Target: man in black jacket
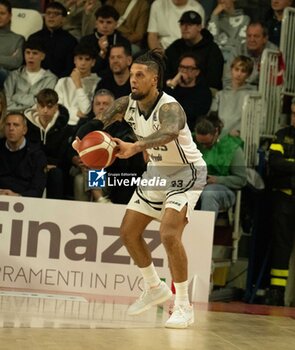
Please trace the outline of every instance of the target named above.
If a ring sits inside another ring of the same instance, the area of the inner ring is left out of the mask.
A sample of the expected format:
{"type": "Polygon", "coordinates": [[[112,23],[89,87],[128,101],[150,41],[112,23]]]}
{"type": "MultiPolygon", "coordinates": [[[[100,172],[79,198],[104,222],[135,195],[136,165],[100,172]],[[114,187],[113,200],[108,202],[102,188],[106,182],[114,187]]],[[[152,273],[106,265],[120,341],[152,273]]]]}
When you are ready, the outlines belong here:
{"type": "Polygon", "coordinates": [[[174,78],[166,81],[166,92],[177,100],[183,108],[187,117],[187,123],[192,133],[195,131],[195,125],[199,117],[207,114],[210,109],[212,98],[212,94],[208,85],[199,67],[198,57],[192,53],[185,53],[180,58],[178,68],[178,72],[174,78]]]}
{"type": "Polygon", "coordinates": [[[74,67],[73,61],[74,55],[74,49],[77,44],[76,38],[66,31],[62,29],[67,13],[66,8],[58,2],[51,2],[46,6],[44,17],[44,29],[30,35],[29,39],[33,38],[41,40],[44,44],[46,57],[42,62],[42,66],[44,69],[48,69],[52,72],[59,78],[70,75],[74,67]]]}
{"type": "Polygon", "coordinates": [[[167,57],[166,74],[167,79],[175,76],[177,72],[179,59],[181,55],[188,52],[193,53],[198,57],[199,62],[199,66],[210,88],[221,90],[222,88],[222,78],[224,61],[222,53],[217,44],[213,41],[213,37],[207,29],[202,29],[202,18],[196,11],[187,11],[181,16],[180,20],[181,38],[175,41],[166,49],[165,53],[167,57]]]}
{"type": "Polygon", "coordinates": [[[115,8],[108,5],[106,5],[99,8],[95,13],[96,20],[95,25],[95,30],[93,34],[85,36],[81,38],[81,43],[89,45],[97,50],[97,54],[96,63],[94,69],[93,67],[93,72],[97,73],[100,77],[100,72],[109,69],[109,60],[108,62],[111,47],[119,43],[123,43],[124,45],[129,46],[131,51],[131,45],[129,41],[125,38],[116,30],[117,24],[119,18],[119,14],[115,8]]]}
{"type": "Polygon", "coordinates": [[[0,140],[0,195],[38,197],[42,197],[46,182],[46,176],[45,172],[46,162],[46,157],[38,145],[31,144],[25,137],[27,130],[26,118],[21,112],[10,112],[4,119],[4,133],[5,137],[0,140]]]}
{"type": "Polygon", "coordinates": [[[120,97],[128,95],[131,93],[130,80],[130,73],[129,69],[132,62],[132,57],[129,45],[127,46],[122,43],[120,43],[111,47],[110,51],[109,62],[110,70],[100,75],[102,79],[97,83],[96,91],[102,89],[106,89],[112,92],[115,98],[116,99],[120,97]]]}
{"type": "Polygon", "coordinates": [[[66,108],[58,104],[58,95],[53,89],[42,89],[36,96],[36,105],[26,110],[25,115],[27,119],[28,129],[27,138],[32,142],[40,144],[46,155],[47,159],[47,177],[46,194],[47,198],[61,199],[65,198],[66,188],[66,183],[69,165],[66,160],[66,153],[69,139],[72,133],[72,129],[67,125],[69,117],[68,112],[66,108]]]}
{"type": "Polygon", "coordinates": [[[270,279],[270,289],[266,296],[265,304],[283,306],[284,304],[284,295],[289,273],[289,262],[295,237],[295,144],[295,98],[291,106],[291,125],[278,131],[274,140],[270,147],[269,159],[270,177],[270,184],[273,190],[272,195],[273,199],[272,204],[273,231],[272,252],[270,279]]]}

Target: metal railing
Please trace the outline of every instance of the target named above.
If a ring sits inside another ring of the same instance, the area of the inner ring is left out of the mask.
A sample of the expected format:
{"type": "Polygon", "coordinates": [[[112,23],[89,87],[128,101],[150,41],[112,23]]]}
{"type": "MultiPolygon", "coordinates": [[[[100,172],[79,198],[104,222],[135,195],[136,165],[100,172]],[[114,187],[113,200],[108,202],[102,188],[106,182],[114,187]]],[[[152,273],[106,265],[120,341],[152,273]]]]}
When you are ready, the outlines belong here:
{"type": "Polygon", "coordinates": [[[241,137],[244,141],[244,150],[246,162],[246,166],[252,168],[258,165],[258,153],[260,134],[261,125],[262,107],[262,98],[259,92],[250,94],[245,97],[242,112],[241,133],[241,137]]]}
{"type": "MultiPolygon", "coordinates": [[[[280,51],[265,49],[262,56],[260,67],[260,75],[258,92],[249,94],[245,97],[242,111],[241,132],[241,137],[244,141],[244,150],[247,168],[255,168],[259,162],[259,157],[258,152],[261,137],[272,137],[279,128],[283,94],[293,96],[295,96],[295,8],[285,8],[282,26],[280,51]],[[280,59],[282,54],[286,71],[282,71],[280,59]],[[283,72],[283,79],[280,81],[282,77],[283,72]]],[[[232,235],[233,242],[232,251],[232,261],[235,262],[238,257],[238,246],[241,233],[240,226],[240,213],[241,191],[237,191],[237,195],[234,216],[234,229],[232,235]]]]}
{"type": "Polygon", "coordinates": [[[295,8],[288,7],[284,10],[281,30],[280,49],[283,55],[284,60],[285,64],[284,81],[282,93],[291,96],[295,96],[295,63],[294,65],[295,59],[295,8]]]}
{"type": "MultiPolygon", "coordinates": [[[[258,152],[260,133],[260,119],[262,107],[261,98],[261,94],[257,92],[245,96],[245,97],[242,109],[241,137],[244,141],[244,151],[247,169],[249,167],[254,168],[258,163],[258,152]]],[[[242,233],[240,221],[241,199],[242,194],[240,189],[236,194],[236,201],[233,214],[233,218],[232,247],[232,254],[231,258],[233,263],[237,262],[238,256],[239,242],[242,233]]]]}
{"type": "Polygon", "coordinates": [[[277,130],[279,126],[282,100],[281,99],[282,87],[281,74],[279,66],[279,62],[281,53],[276,50],[265,49],[263,52],[261,62],[260,69],[259,88],[258,90],[261,95],[261,104],[262,102],[261,115],[260,134],[264,136],[269,136],[274,134],[277,130]]]}

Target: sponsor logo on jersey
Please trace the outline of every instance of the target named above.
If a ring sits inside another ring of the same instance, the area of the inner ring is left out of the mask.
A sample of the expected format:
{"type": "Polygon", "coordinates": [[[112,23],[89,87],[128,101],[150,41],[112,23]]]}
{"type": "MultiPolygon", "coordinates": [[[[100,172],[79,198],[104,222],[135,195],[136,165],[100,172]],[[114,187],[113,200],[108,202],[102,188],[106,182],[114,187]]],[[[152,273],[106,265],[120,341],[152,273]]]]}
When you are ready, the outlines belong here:
{"type": "Polygon", "coordinates": [[[180,207],[181,205],[182,204],[178,202],[173,200],[170,200],[165,203],[167,204],[172,204],[180,207]]]}

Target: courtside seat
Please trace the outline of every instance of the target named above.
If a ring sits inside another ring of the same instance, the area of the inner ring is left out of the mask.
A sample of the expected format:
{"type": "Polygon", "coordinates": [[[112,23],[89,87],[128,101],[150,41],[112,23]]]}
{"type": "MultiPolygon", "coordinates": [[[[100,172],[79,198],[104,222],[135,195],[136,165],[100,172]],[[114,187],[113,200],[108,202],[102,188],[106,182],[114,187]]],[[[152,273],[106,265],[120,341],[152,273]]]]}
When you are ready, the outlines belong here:
{"type": "Polygon", "coordinates": [[[42,29],[43,25],[43,17],[38,11],[30,9],[14,8],[12,8],[11,30],[16,33],[22,35],[27,39],[31,34],[42,29]]]}

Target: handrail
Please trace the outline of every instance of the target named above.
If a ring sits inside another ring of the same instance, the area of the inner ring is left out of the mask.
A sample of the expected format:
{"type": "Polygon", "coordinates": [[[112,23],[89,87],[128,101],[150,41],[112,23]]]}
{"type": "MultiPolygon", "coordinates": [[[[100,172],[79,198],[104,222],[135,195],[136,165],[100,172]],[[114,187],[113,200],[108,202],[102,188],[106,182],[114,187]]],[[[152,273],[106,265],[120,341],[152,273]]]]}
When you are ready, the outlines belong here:
{"type": "Polygon", "coordinates": [[[284,60],[285,64],[284,81],[282,93],[291,96],[295,96],[295,64],[294,66],[295,58],[295,8],[288,7],[284,9],[282,22],[280,44],[280,49],[283,55],[284,60]]]}
{"type": "Polygon", "coordinates": [[[244,151],[246,162],[246,166],[252,168],[258,165],[258,156],[257,152],[259,147],[259,139],[260,135],[261,123],[260,119],[262,114],[262,95],[258,92],[254,92],[245,96],[245,97],[242,109],[241,137],[244,141],[244,151]]]}
{"type": "Polygon", "coordinates": [[[279,126],[282,101],[281,99],[282,87],[282,81],[279,80],[281,72],[279,72],[279,61],[281,53],[277,50],[265,49],[263,52],[261,61],[260,72],[259,86],[258,90],[261,95],[262,99],[262,109],[260,134],[274,134],[277,130],[279,126]]]}

